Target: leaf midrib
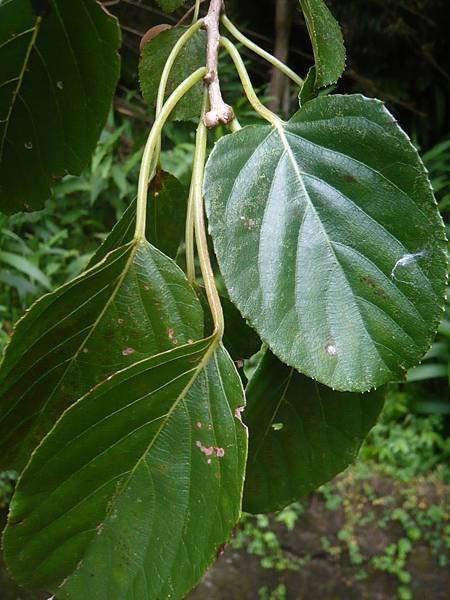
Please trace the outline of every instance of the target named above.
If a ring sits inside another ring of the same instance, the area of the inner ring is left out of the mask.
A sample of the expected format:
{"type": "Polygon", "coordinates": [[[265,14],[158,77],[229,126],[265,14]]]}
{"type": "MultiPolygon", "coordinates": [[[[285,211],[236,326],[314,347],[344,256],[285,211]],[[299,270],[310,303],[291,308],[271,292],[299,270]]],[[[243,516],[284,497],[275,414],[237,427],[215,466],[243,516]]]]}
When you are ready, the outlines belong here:
{"type": "MultiPolygon", "coordinates": [[[[183,402],[185,397],[205,367],[216,350],[217,340],[212,338],[210,346],[206,351],[203,357],[193,371],[193,375],[174,401],[170,409],[164,416],[161,424],[135,465],[129,472],[122,485],[118,488],[114,497],[101,523],[104,524],[114,509],[117,499],[123,494],[136,471],[142,462],[149,453],[158,439],[160,434],[166,426],[171,417],[181,402],[183,402]]],[[[70,579],[75,571],[67,576],[67,583],[70,579]]],[[[93,542],[90,539],[88,546],[93,542]]]]}
{"type": "MultiPolygon", "coordinates": [[[[118,279],[113,291],[107,302],[90,329],[88,334],[70,360],[60,379],[55,385],[52,392],[44,404],[43,404],[39,413],[38,419],[41,417],[59,389],[62,381],[63,381],[89,340],[96,330],[103,317],[113,302],[117,294],[121,287],[124,280],[128,273],[136,253],[139,244],[135,241],[132,248],[128,259],[121,274],[118,279]]],[[[35,431],[37,424],[29,433],[31,434],[35,431]]]]}
{"type": "MultiPolygon", "coordinates": [[[[305,186],[301,174],[301,172],[295,158],[284,131],[284,125],[280,123],[276,128],[276,130],[280,138],[286,154],[288,157],[308,204],[308,205],[313,212],[317,220],[332,254],[335,262],[342,274],[352,295],[353,295],[353,291],[348,280],[348,279],[339,262],[327,232],[321,220],[305,186]]],[[[379,357],[380,361],[390,370],[388,366],[385,362],[366,327],[365,321],[355,301],[356,307],[362,323],[366,332],[367,337],[379,357]]]]}

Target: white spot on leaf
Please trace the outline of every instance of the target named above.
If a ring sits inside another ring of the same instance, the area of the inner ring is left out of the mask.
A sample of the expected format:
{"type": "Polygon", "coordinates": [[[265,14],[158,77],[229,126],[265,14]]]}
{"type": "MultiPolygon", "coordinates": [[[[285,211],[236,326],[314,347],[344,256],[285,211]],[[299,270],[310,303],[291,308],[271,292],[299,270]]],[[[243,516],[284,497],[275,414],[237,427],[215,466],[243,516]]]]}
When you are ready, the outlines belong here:
{"type": "Polygon", "coordinates": [[[330,342],[326,344],[325,349],[326,353],[331,357],[335,357],[337,354],[337,349],[335,344],[331,342],[330,342]]]}

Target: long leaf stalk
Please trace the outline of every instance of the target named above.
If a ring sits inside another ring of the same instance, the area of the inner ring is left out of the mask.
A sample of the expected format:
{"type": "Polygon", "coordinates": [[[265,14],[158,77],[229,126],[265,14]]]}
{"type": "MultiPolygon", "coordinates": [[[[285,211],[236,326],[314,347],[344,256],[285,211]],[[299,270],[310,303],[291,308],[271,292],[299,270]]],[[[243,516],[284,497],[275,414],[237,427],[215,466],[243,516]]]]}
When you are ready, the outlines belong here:
{"type": "Polygon", "coordinates": [[[162,130],[169,116],[177,104],[188,91],[206,75],[207,69],[204,67],[198,69],[179,85],[171,95],[163,106],[150,132],[144,151],[142,159],[138,185],[137,204],[135,239],[143,239],[145,236],[147,205],[148,188],[155,150],[161,135],[162,130]]]}
{"type": "Polygon", "coordinates": [[[230,20],[226,15],[222,15],[221,22],[234,38],[244,45],[246,47],[264,59],[292,80],[297,85],[301,87],[305,81],[285,64],[270,53],[266,51],[244,35],[230,20]]]}
{"type": "Polygon", "coordinates": [[[279,117],[262,104],[257,96],[250,79],[247,70],[238,50],[234,44],[228,39],[222,36],[220,40],[221,45],[224,47],[230,56],[235,66],[239,76],[246,96],[255,111],[262,117],[278,129],[282,121],[279,117]]]}
{"type": "MultiPolygon", "coordinates": [[[[196,20],[195,21],[178,40],[172,49],[167,60],[162,73],[158,89],[155,113],[155,118],[158,118],[163,106],[168,82],[172,69],[178,56],[185,45],[192,37],[204,24],[204,19],[196,20]]],[[[161,147],[161,135],[160,135],[155,148],[150,171],[150,179],[152,179],[154,175],[160,159],[161,147]]]]}
{"type": "Polygon", "coordinates": [[[207,93],[205,90],[205,97],[203,105],[202,117],[199,122],[196,135],[196,142],[191,189],[193,212],[195,228],[195,237],[200,266],[207,297],[214,323],[214,334],[218,342],[222,339],[224,331],[224,319],[222,307],[216,285],[213,271],[209,254],[204,214],[203,187],[207,145],[207,136],[208,132],[205,123],[204,116],[206,112],[207,100],[207,93]]]}

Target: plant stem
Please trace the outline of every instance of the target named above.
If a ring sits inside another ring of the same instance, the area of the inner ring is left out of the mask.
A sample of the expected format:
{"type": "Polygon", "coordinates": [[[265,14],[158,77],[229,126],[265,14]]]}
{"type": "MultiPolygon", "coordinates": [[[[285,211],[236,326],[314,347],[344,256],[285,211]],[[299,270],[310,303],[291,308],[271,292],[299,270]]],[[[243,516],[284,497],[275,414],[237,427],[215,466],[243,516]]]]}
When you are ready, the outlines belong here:
{"type": "Polygon", "coordinates": [[[137,199],[136,224],[134,239],[139,240],[145,238],[147,203],[148,189],[151,169],[153,161],[153,156],[165,123],[173,109],[183,96],[199,81],[205,76],[207,69],[203,67],[196,71],[180,84],[170,96],[162,108],[150,132],[143,154],[139,178],[137,199]]]}
{"type": "Polygon", "coordinates": [[[236,116],[231,123],[229,125],[232,132],[233,133],[242,129],[242,126],[236,116]]]}
{"type": "Polygon", "coordinates": [[[185,232],[185,241],[186,263],[186,275],[188,280],[191,284],[195,283],[196,278],[195,267],[194,237],[195,219],[193,192],[193,180],[191,183],[189,194],[187,210],[185,232]]]}
{"type": "MultiPolygon", "coordinates": [[[[205,110],[204,110],[197,129],[196,140],[196,146],[193,169],[192,182],[192,197],[194,209],[195,233],[196,243],[199,260],[207,297],[214,323],[214,335],[219,342],[222,339],[224,330],[224,320],[222,308],[214,277],[214,273],[212,268],[209,254],[204,215],[203,191],[204,171],[206,158],[207,138],[207,129],[204,118],[205,110]]],[[[204,107],[206,104],[206,93],[205,95],[204,107]]]]}
{"type": "Polygon", "coordinates": [[[245,46],[263,58],[287,76],[300,87],[304,84],[304,80],[285,64],[274,56],[260,47],[248,38],[241,32],[237,29],[235,25],[230,21],[226,15],[222,15],[221,20],[223,24],[234,37],[245,46]]]}
{"type": "MultiPolygon", "coordinates": [[[[155,114],[155,118],[158,118],[163,105],[168,81],[173,66],[180,52],[188,41],[203,25],[203,20],[196,20],[179,39],[174,46],[171,51],[164,67],[159,84],[157,98],[155,114]]],[[[159,136],[152,159],[152,164],[150,170],[150,175],[149,179],[152,179],[155,173],[160,158],[161,148],[161,136],[159,136]]]]}
{"type": "Polygon", "coordinates": [[[226,49],[234,63],[246,95],[250,103],[256,112],[278,129],[282,121],[280,118],[262,104],[256,94],[243,61],[235,45],[231,41],[224,37],[220,37],[220,44],[226,49]]]}
{"type": "Polygon", "coordinates": [[[220,16],[223,6],[223,0],[211,0],[207,15],[204,20],[204,24],[208,34],[207,51],[207,62],[208,72],[205,81],[208,86],[210,105],[210,109],[204,116],[206,126],[209,128],[214,128],[221,124],[227,125],[233,120],[234,116],[233,109],[229,105],[225,103],[222,97],[218,73],[218,56],[220,41],[220,33],[219,28],[220,16]]]}
{"type": "Polygon", "coordinates": [[[203,0],[196,0],[194,12],[193,17],[193,21],[191,22],[195,23],[198,19],[199,17],[200,5],[202,1],[203,0]]]}

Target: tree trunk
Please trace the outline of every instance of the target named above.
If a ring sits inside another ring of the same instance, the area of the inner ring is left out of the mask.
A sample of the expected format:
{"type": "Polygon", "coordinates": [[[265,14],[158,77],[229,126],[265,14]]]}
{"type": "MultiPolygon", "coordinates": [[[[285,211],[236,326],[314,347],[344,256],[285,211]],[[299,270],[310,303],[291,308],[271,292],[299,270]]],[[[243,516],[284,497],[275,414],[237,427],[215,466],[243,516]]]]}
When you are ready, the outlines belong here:
{"type": "MultiPolygon", "coordinates": [[[[292,26],[293,0],[276,0],[275,9],[275,42],[274,55],[281,61],[286,62],[288,58],[289,46],[289,42],[292,26]]],[[[287,77],[273,66],[271,79],[268,90],[268,94],[271,99],[268,107],[275,112],[279,111],[281,107],[286,110],[288,102],[286,104],[286,97],[289,97],[289,83],[287,77]]]]}

